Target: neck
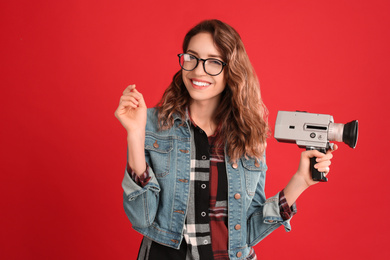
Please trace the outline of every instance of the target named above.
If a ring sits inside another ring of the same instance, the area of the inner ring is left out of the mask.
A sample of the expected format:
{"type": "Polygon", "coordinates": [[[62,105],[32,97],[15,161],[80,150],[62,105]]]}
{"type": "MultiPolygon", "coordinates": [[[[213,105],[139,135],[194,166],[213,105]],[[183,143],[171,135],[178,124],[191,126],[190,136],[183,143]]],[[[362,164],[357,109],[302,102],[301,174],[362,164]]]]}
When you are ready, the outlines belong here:
{"type": "Polygon", "coordinates": [[[213,135],[216,129],[216,123],[214,119],[215,112],[218,105],[218,102],[205,102],[193,101],[189,107],[190,111],[192,120],[202,129],[205,131],[208,136],[213,135]]]}

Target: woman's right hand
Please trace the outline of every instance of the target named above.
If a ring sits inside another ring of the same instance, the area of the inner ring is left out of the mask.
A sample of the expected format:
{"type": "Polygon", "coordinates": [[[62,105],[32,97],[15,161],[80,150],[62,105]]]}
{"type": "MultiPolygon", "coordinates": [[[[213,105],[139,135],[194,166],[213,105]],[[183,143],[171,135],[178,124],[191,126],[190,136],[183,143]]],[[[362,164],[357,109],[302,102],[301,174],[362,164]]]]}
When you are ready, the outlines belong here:
{"type": "Polygon", "coordinates": [[[115,113],[116,118],[119,120],[128,133],[137,132],[141,132],[145,131],[146,122],[147,118],[147,107],[142,94],[135,89],[137,87],[134,85],[130,85],[124,90],[123,94],[120,99],[119,105],[115,113]]]}

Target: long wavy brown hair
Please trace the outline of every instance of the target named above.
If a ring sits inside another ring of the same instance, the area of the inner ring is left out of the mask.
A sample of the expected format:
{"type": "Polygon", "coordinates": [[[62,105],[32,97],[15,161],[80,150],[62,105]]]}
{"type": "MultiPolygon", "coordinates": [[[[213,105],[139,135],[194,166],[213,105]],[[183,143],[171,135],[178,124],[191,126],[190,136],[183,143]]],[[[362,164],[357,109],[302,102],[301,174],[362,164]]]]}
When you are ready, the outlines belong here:
{"type": "MultiPolygon", "coordinates": [[[[251,64],[240,36],[231,26],[218,20],[207,20],[198,24],[187,33],[184,39],[183,46],[183,52],[186,53],[191,38],[197,34],[203,32],[207,32],[211,34],[217,48],[222,55],[223,59],[227,64],[223,72],[226,79],[226,88],[221,94],[221,100],[214,116],[215,123],[220,126],[220,137],[217,141],[218,146],[226,144],[226,150],[231,162],[234,162],[243,156],[261,159],[266,147],[266,139],[269,133],[268,120],[268,112],[261,98],[259,82],[255,72],[251,64]]],[[[173,119],[172,115],[175,113],[185,119],[186,110],[189,106],[191,102],[191,98],[182,80],[182,71],[180,70],[174,76],[172,82],[164,93],[162,98],[158,104],[158,118],[160,130],[168,129],[173,126],[173,119]]]]}

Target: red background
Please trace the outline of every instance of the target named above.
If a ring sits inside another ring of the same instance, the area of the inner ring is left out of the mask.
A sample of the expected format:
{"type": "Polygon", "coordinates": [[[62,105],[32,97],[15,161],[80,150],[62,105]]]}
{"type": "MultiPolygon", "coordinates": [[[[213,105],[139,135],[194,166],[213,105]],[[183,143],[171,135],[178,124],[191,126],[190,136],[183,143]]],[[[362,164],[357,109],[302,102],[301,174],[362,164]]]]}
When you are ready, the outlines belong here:
{"type": "MultiPolygon", "coordinates": [[[[37,1],[0,1],[1,44],[0,53],[1,92],[0,99],[1,108],[0,254],[2,259],[135,259],[141,238],[132,228],[123,210],[121,185],[126,159],[126,133],[114,116],[122,90],[129,84],[136,83],[151,108],[156,104],[175,72],[179,69],[176,54],[180,52],[182,39],[189,28],[205,18],[218,18],[232,25],[241,35],[260,80],[263,98],[270,112],[269,124],[273,127],[278,110],[302,110],[333,115],[336,122],[345,123],[358,118],[360,124],[358,145],[355,151],[341,143],[331,166],[330,182],[310,188],[298,200],[298,215],[293,218],[291,233],[279,229],[255,247],[260,259],[389,259],[387,218],[389,214],[389,181],[387,151],[389,144],[389,47],[390,5],[388,1],[335,1],[183,1],[37,1]]],[[[284,187],[297,167],[300,151],[295,145],[281,144],[270,138],[268,148],[267,196],[271,196],[284,187]]]]}

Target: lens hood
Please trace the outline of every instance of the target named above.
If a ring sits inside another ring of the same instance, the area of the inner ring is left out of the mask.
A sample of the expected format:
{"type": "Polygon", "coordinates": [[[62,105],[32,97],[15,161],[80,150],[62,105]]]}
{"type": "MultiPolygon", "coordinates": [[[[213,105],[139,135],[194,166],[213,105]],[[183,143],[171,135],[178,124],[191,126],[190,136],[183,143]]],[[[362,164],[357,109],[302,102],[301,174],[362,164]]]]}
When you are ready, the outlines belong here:
{"type": "Polygon", "coordinates": [[[352,148],[355,148],[357,143],[358,135],[358,120],[354,120],[344,125],[343,136],[343,142],[352,148]]]}

